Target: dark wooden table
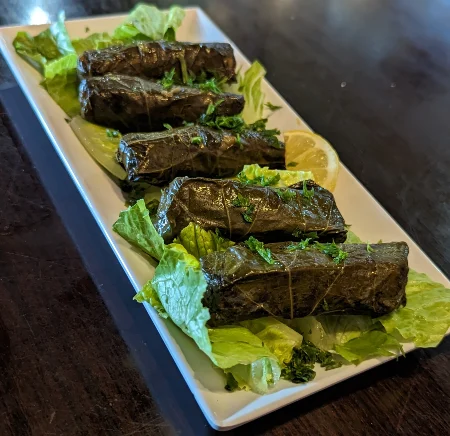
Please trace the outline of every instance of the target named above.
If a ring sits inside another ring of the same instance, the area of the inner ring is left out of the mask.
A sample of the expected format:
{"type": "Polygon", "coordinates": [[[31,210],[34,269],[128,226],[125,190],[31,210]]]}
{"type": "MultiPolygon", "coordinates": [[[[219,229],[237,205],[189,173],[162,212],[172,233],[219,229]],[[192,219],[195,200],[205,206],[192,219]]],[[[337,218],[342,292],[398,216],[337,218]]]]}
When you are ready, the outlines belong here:
{"type": "MultiPolygon", "coordinates": [[[[0,189],[0,435],[93,435],[202,434],[212,433],[143,308],[130,300],[130,285],[2,60],[0,64],[0,189]]],[[[268,0],[197,1],[251,60],[257,58],[267,67],[269,80],[315,130],[330,140],[345,163],[446,274],[450,274],[450,113],[450,4],[442,0],[426,1],[394,0],[364,1],[347,0],[273,1],[268,0]]],[[[396,362],[391,362],[236,430],[236,434],[403,435],[450,435],[450,340],[446,339],[438,349],[416,351],[396,362]]],[[[20,0],[3,5],[0,25],[27,23],[38,5],[53,18],[62,7],[70,17],[129,11],[133,1],[77,1],[39,2],[20,0]]],[[[171,2],[156,2],[165,7],[171,2]]]]}

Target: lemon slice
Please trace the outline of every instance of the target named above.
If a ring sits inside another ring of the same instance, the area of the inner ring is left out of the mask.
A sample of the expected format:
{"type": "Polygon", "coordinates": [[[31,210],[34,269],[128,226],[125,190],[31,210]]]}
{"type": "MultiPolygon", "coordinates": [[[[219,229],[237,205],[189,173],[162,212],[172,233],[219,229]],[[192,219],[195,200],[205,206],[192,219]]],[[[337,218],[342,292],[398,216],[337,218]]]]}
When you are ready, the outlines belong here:
{"type": "Polygon", "coordinates": [[[339,171],[339,159],[337,153],[329,143],[322,137],[309,131],[297,130],[284,132],[286,169],[290,170],[303,171],[310,171],[313,173],[315,182],[321,186],[331,191],[335,190],[339,171]]]}

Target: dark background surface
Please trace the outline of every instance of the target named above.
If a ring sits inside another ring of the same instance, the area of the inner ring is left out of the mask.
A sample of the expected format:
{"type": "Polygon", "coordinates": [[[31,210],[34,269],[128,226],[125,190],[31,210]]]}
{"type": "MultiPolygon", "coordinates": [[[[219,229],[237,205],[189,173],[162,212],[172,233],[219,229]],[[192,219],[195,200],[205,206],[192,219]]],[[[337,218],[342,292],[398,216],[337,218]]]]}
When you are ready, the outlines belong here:
{"type": "MultiPolygon", "coordinates": [[[[143,308],[130,300],[131,286],[2,60],[0,62],[0,206],[0,435],[90,435],[203,434],[212,433],[143,308]]],[[[346,165],[448,276],[450,272],[449,144],[450,70],[450,4],[445,1],[276,0],[214,1],[197,2],[250,59],[259,59],[267,68],[269,81],[307,122],[334,145],[346,165]]],[[[448,337],[438,349],[414,351],[405,359],[389,363],[236,430],[236,434],[405,435],[450,435],[450,341],[448,337]]],[[[2,9],[0,25],[29,23],[37,5],[54,19],[59,9],[65,9],[67,18],[128,11],[134,2],[120,1],[15,1],[2,9]]],[[[171,2],[156,2],[165,7],[171,2]]]]}

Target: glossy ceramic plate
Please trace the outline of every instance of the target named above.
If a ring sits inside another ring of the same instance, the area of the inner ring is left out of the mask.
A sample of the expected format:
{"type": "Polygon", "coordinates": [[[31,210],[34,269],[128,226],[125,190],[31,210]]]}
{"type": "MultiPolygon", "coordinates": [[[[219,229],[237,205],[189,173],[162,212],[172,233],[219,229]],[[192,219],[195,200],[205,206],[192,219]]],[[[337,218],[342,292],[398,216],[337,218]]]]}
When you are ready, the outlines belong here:
{"type": "MultiPolygon", "coordinates": [[[[42,76],[15,53],[12,42],[17,32],[22,30],[34,35],[45,29],[48,25],[4,27],[0,29],[0,45],[5,58],[73,180],[137,291],[152,277],[154,268],[150,266],[147,260],[110,229],[124,206],[123,198],[119,189],[86,152],[65,120],[65,114],[39,84],[42,76]]],[[[297,385],[281,380],[269,394],[262,396],[249,392],[230,393],[224,390],[225,381],[222,373],[214,368],[209,360],[195,345],[192,341],[170,322],[161,319],[148,304],[146,309],[208,421],[215,429],[226,430],[243,424],[390,360],[386,358],[368,360],[357,366],[350,365],[327,372],[319,368],[315,380],[306,384],[297,385]]],[[[410,248],[409,262],[411,267],[427,274],[434,280],[450,288],[450,282],[411,239],[343,165],[335,192],[337,204],[347,222],[352,223],[352,230],[364,240],[406,241],[410,248]]],[[[186,16],[177,34],[178,40],[197,42],[231,42],[199,7],[186,9],[186,16]]],[[[264,82],[263,87],[267,100],[284,108],[272,115],[270,124],[283,131],[301,128],[311,130],[268,82],[264,82]]],[[[86,26],[92,32],[110,32],[123,21],[124,16],[104,16],[66,22],[70,37],[86,37],[86,26]]],[[[246,69],[250,63],[233,44],[238,65],[246,69]]],[[[414,349],[413,344],[406,344],[405,352],[414,349]]]]}

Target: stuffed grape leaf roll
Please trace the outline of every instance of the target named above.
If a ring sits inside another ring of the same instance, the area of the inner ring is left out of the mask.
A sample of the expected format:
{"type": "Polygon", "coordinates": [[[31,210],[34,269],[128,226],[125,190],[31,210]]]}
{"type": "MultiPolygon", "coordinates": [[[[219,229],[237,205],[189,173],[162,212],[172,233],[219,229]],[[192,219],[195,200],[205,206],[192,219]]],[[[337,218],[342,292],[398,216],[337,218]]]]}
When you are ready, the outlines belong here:
{"type": "Polygon", "coordinates": [[[201,177],[231,177],[239,173],[246,164],[256,163],[273,168],[285,168],[284,147],[280,142],[278,148],[260,132],[248,130],[238,136],[232,132],[195,125],[168,130],[162,132],[144,133],[133,133],[122,136],[117,155],[118,160],[127,172],[127,181],[132,182],[145,182],[155,185],[166,185],[178,176],[201,177]]]}
{"type": "Polygon", "coordinates": [[[110,47],[100,50],[92,50],[84,52],[79,59],[77,68],[80,79],[113,73],[152,79],[158,79],[164,76],[164,73],[175,69],[177,76],[181,78],[185,68],[184,74],[191,76],[198,76],[204,74],[208,77],[215,77],[220,80],[224,79],[228,82],[236,82],[236,63],[232,47],[227,43],[198,43],[155,41],[141,41],[131,45],[110,47]]]}
{"type": "Polygon", "coordinates": [[[206,230],[219,230],[223,236],[237,242],[244,240],[251,235],[264,242],[273,241],[302,240],[309,233],[316,232],[318,240],[341,242],[345,241],[347,232],[343,218],[337,207],[332,193],[311,181],[293,185],[288,188],[275,188],[245,184],[237,180],[218,180],[203,178],[185,178],[175,178],[163,192],[157,213],[155,225],[159,233],[166,241],[170,241],[179,234],[181,230],[192,222],[196,223],[206,230]]]}
{"type": "Polygon", "coordinates": [[[203,304],[208,307],[211,315],[210,325],[215,326],[229,324],[245,320],[267,316],[280,317],[287,319],[322,314],[362,314],[378,316],[388,313],[406,304],[405,290],[408,272],[408,247],[405,242],[370,245],[373,249],[368,252],[366,244],[343,244],[337,246],[348,254],[346,259],[337,265],[329,256],[313,246],[303,250],[291,250],[292,245],[288,243],[265,244],[265,249],[270,250],[273,263],[269,263],[258,254],[252,251],[243,244],[236,245],[222,252],[213,252],[200,259],[208,287],[203,299],[203,304]]]}
{"type": "Polygon", "coordinates": [[[243,109],[245,101],[242,95],[227,93],[218,94],[192,87],[176,86],[166,89],[160,83],[145,80],[138,77],[115,75],[105,75],[107,76],[89,78],[82,81],[79,88],[79,98],[81,105],[81,114],[87,120],[102,125],[120,130],[122,133],[131,132],[164,130],[164,124],[169,124],[173,127],[181,126],[183,122],[195,122],[201,115],[207,111],[209,105],[220,103],[215,110],[216,115],[229,116],[239,114],[243,109]]]}

